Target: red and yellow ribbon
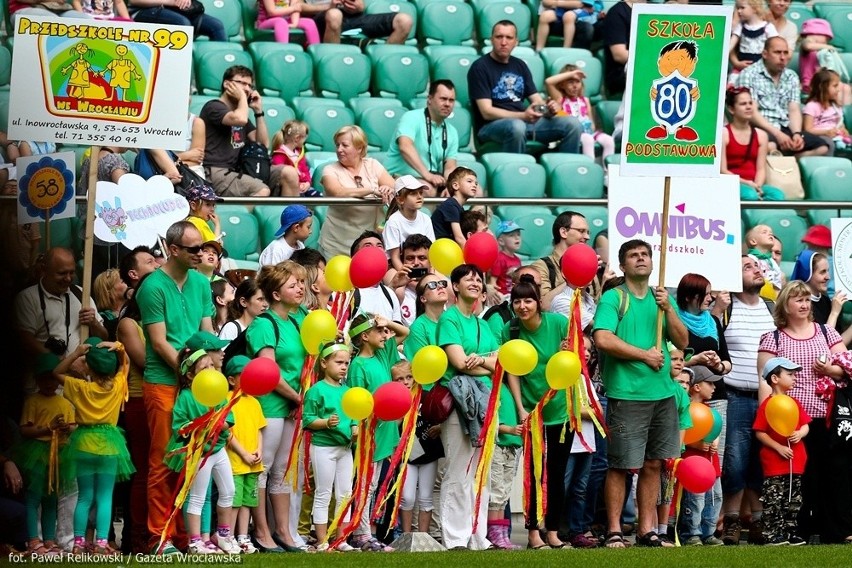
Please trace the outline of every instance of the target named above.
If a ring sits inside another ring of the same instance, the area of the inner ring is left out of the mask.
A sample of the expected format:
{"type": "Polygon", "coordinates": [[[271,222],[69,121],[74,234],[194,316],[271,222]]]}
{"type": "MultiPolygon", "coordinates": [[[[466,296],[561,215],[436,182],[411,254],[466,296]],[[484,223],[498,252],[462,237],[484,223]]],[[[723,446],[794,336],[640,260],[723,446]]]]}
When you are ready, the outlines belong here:
{"type": "MultiPolygon", "coordinates": [[[[479,518],[479,510],[483,493],[488,483],[490,468],[496,444],[499,422],[497,417],[500,401],[500,391],[502,383],[503,369],[498,360],[493,371],[491,390],[483,424],[477,444],[481,449],[479,459],[476,465],[474,481],[475,498],[473,512],[473,533],[477,530],[479,518]]],[[[468,469],[473,465],[471,460],[468,469]]]]}

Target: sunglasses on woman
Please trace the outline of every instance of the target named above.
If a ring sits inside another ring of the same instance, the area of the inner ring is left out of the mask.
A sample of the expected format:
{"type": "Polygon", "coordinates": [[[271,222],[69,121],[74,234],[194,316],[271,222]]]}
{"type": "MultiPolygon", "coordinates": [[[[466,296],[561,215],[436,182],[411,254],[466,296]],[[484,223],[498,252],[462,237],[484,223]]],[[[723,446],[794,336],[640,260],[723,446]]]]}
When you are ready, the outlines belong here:
{"type": "Polygon", "coordinates": [[[429,290],[435,290],[438,288],[445,289],[448,285],[445,280],[438,280],[436,281],[432,281],[425,284],[425,288],[429,290]]]}

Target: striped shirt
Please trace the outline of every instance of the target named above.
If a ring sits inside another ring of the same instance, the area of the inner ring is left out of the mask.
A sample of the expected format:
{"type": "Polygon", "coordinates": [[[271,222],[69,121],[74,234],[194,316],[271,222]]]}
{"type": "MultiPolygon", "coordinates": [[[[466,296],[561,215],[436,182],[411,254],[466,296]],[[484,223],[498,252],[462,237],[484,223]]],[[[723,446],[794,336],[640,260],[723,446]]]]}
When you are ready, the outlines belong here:
{"type": "Polygon", "coordinates": [[[747,391],[757,391],[760,379],[757,370],[757,355],[761,336],[765,333],[775,329],[773,318],[762,298],[754,305],[745,304],[735,294],[732,298],[732,310],[728,325],[725,329],[724,334],[733,369],[723,378],[726,386],[747,391]]]}

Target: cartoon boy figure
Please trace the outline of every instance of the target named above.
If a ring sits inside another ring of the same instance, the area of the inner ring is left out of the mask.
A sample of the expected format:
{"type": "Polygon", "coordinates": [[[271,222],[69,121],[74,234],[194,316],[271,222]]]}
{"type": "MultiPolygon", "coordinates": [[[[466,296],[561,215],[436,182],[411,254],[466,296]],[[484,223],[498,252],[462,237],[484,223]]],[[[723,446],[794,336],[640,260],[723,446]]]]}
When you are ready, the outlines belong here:
{"type": "Polygon", "coordinates": [[[124,44],[118,44],[115,49],[117,57],[110,62],[101,73],[102,77],[108,70],[111,74],[109,84],[112,89],[112,99],[114,100],[117,96],[117,89],[121,88],[121,100],[127,103],[127,93],[132,84],[131,79],[131,74],[136,81],[142,80],[142,75],[138,72],[134,63],[126,57],[128,50],[124,44]]]}
{"type": "Polygon", "coordinates": [[[650,92],[651,114],[658,124],[647,131],[646,138],[653,141],[666,139],[673,131],[675,140],[682,142],[693,142],[698,140],[698,133],[687,125],[696,114],[696,102],[700,96],[697,81],[690,78],[697,65],[697,44],[692,41],[676,41],[668,44],[661,49],[657,64],[661,78],[653,82],[650,92]]]}

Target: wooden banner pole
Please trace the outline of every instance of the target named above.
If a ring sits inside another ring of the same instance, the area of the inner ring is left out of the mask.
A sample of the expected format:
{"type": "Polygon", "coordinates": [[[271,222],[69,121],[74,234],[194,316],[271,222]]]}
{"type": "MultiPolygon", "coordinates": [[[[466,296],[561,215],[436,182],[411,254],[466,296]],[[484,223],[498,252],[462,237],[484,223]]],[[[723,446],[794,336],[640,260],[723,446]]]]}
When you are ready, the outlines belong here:
{"type": "MultiPolygon", "coordinates": [[[[660,258],[658,276],[658,287],[665,287],[665,280],[667,249],[668,231],[669,220],[668,215],[670,195],[670,185],[671,179],[669,175],[664,178],[664,187],[663,204],[661,222],[660,258]]],[[[657,319],[656,324],[657,348],[662,350],[663,336],[662,332],[664,313],[662,309],[658,309],[657,319]]]]}
{"type": "MultiPolygon", "coordinates": [[[[91,151],[88,175],[87,208],[86,214],[84,239],[82,297],[81,303],[83,308],[89,307],[91,303],[92,262],[94,238],[94,222],[96,199],[96,189],[98,178],[98,163],[101,146],[92,146],[91,151]]],[[[89,327],[80,325],[80,343],[84,342],[89,337],[89,327]]]]}

